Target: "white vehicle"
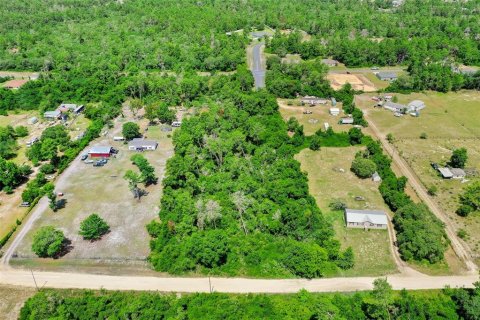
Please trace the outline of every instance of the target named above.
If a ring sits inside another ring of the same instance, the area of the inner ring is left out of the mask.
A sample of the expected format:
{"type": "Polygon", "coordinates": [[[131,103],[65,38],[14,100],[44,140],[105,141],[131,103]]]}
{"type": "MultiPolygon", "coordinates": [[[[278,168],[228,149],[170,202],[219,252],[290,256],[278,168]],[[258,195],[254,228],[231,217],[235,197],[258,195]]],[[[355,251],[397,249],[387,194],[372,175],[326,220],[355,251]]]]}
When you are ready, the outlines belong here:
{"type": "Polygon", "coordinates": [[[114,136],[113,139],[115,141],[123,141],[126,139],[122,136],[114,136]]]}
{"type": "Polygon", "coordinates": [[[175,121],[171,123],[172,127],[180,127],[181,126],[181,122],[179,121],[175,121]]]}

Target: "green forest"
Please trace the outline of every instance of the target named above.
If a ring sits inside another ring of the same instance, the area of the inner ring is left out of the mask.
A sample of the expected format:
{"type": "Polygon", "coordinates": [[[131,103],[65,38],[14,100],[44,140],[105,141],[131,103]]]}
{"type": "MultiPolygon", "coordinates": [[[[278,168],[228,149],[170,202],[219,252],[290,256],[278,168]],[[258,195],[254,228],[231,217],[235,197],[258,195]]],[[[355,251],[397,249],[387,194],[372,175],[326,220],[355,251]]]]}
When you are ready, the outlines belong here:
{"type": "Polygon", "coordinates": [[[349,294],[319,294],[302,291],[295,294],[273,295],[260,294],[232,295],[219,293],[201,294],[163,295],[156,293],[110,292],[74,291],[70,290],[57,291],[43,290],[27,301],[21,311],[20,320],[69,319],[219,319],[303,319],[307,320],[316,319],[356,320],[367,319],[450,319],[477,320],[480,316],[480,284],[477,282],[475,289],[446,289],[439,291],[393,291],[390,285],[383,278],[374,281],[374,290],[349,294]]]}

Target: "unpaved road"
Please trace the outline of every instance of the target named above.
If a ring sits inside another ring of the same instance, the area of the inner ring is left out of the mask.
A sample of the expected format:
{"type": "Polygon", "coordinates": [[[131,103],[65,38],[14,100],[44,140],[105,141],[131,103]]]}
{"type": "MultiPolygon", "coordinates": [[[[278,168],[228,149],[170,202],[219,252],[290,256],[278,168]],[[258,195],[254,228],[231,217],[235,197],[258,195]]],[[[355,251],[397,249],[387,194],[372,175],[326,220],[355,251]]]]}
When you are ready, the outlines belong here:
{"type": "Polygon", "coordinates": [[[466,265],[469,272],[473,274],[478,272],[478,268],[474,262],[471,255],[461,243],[458,238],[451,223],[448,219],[446,215],[438,205],[431,199],[426,190],[412,169],[398,153],[392,145],[386,140],[386,136],[383,135],[373,121],[369,117],[368,110],[363,110],[365,118],[368,121],[369,125],[377,139],[379,139],[383,147],[389,154],[404,176],[407,177],[408,181],[419,197],[429,208],[445,225],[445,230],[453,248],[456,254],[466,265]]]}
{"type": "MultiPolygon", "coordinates": [[[[85,289],[130,290],[171,292],[207,292],[211,291],[233,293],[295,293],[302,289],[314,292],[349,292],[361,290],[370,290],[373,286],[374,277],[334,278],[308,280],[304,279],[283,279],[275,280],[232,278],[175,278],[120,276],[97,275],[74,273],[34,272],[34,277],[29,271],[3,268],[0,272],[0,283],[5,284],[31,287],[35,287],[34,278],[40,287],[85,289]]],[[[455,287],[473,287],[473,283],[478,280],[478,276],[452,276],[440,277],[418,276],[407,276],[395,275],[387,277],[388,282],[397,290],[406,289],[410,290],[431,289],[441,289],[446,286],[455,287]]]]}

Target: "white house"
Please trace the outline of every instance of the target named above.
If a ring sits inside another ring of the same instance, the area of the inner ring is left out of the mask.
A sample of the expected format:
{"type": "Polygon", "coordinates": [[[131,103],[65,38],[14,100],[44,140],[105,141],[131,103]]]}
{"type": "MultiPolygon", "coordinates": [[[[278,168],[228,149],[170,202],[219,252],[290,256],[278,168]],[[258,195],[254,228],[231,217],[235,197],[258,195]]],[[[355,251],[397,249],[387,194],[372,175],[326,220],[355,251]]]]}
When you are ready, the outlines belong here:
{"type": "Polygon", "coordinates": [[[128,145],[128,149],[132,151],[155,150],[159,144],[155,141],[151,140],[146,140],[139,138],[137,138],[130,141],[129,141],[128,145]]]}
{"type": "Polygon", "coordinates": [[[350,209],[346,208],[345,211],[345,219],[347,227],[356,228],[362,228],[383,229],[387,229],[388,223],[388,218],[385,212],[377,210],[364,210],[350,209]]]}
{"type": "Polygon", "coordinates": [[[329,113],[334,116],[336,116],[340,114],[340,110],[339,108],[335,108],[333,107],[329,109],[329,113]]]}

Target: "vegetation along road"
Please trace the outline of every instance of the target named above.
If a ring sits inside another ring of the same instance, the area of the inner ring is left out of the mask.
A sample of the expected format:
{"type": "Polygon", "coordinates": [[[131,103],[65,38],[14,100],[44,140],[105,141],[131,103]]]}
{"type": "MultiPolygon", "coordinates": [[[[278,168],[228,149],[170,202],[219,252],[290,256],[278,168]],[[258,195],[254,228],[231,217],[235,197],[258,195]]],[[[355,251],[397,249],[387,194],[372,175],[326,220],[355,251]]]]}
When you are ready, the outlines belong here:
{"type": "Polygon", "coordinates": [[[430,209],[445,225],[445,230],[453,248],[458,257],[462,259],[471,273],[476,273],[478,269],[471,256],[467,251],[467,250],[460,242],[455,233],[452,225],[447,218],[445,214],[439,207],[430,197],[418,178],[413,171],[398,153],[392,145],[388,143],[385,136],[382,135],[374,122],[369,119],[368,112],[363,113],[374,134],[380,141],[385,149],[400,169],[402,173],[406,178],[420,198],[430,209]]]}

